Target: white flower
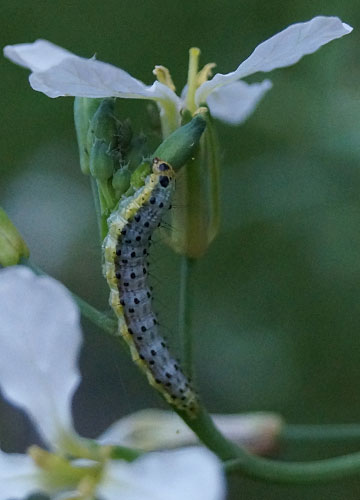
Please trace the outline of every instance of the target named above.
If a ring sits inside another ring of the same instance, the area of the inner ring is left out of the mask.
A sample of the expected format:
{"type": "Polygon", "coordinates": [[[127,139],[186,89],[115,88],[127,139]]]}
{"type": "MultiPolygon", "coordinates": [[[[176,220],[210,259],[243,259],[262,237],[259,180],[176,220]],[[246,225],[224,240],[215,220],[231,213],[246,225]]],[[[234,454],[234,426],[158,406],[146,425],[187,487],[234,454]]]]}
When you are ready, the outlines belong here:
{"type": "Polygon", "coordinates": [[[0,270],[0,384],[3,395],[12,403],[26,411],[49,449],[45,451],[37,447],[31,447],[28,455],[0,453],[0,500],[19,499],[36,492],[48,493],[52,498],[89,500],[98,497],[104,500],[174,500],[187,499],[220,500],[224,498],[224,480],[220,462],[210,451],[197,448],[189,448],[174,452],[160,452],[147,454],[130,463],[123,460],[110,460],[106,454],[106,448],[82,438],[74,431],[71,414],[71,400],[80,380],[77,359],[81,343],[81,331],[79,325],[79,313],[68,291],[59,283],[50,277],[39,277],[25,267],[17,266],[0,270]]]}
{"type": "MultiPolygon", "coordinates": [[[[31,70],[30,83],[33,88],[44,93],[50,97],[55,97],[67,95],[94,98],[114,96],[124,98],[150,99],[156,101],[161,112],[165,136],[180,125],[180,111],[187,99],[187,86],[179,99],[170,85],[156,81],[149,87],[121,69],[95,59],[87,59],[80,57],[45,40],[38,40],[31,44],[20,44],[5,47],[4,53],[10,60],[31,70]]],[[[244,121],[254,110],[258,102],[272,86],[269,80],[251,84],[246,83],[240,79],[258,72],[267,72],[297,63],[304,55],[313,53],[326,43],[350,33],[353,29],[336,17],[317,16],[308,22],[293,24],[259,45],[247,59],[239,65],[236,70],[227,74],[217,74],[209,81],[199,81],[194,96],[194,103],[196,107],[206,103],[212,115],[219,119],[232,124],[238,124],[244,121]]],[[[209,72],[204,73],[202,80],[209,76],[209,72]]]]}
{"type": "MultiPolygon", "coordinates": [[[[110,426],[98,439],[100,443],[110,445],[121,442],[124,446],[150,451],[154,450],[175,448],[183,446],[200,444],[196,434],[189,428],[185,424],[176,413],[157,409],[145,409],[122,418],[110,426]]],[[[282,418],[278,414],[267,412],[257,412],[246,414],[224,414],[212,415],[212,419],[224,436],[238,444],[254,454],[267,454],[276,446],[284,423],[282,418]]]]}

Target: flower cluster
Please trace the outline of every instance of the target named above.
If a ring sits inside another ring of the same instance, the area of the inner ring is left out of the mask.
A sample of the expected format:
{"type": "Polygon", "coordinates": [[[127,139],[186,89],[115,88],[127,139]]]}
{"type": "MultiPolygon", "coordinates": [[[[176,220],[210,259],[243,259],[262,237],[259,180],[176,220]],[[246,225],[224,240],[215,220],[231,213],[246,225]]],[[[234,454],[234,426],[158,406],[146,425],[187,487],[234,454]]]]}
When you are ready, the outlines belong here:
{"type": "Polygon", "coordinates": [[[308,22],[293,24],[259,45],[248,58],[239,65],[236,70],[226,74],[219,73],[209,80],[212,64],[206,65],[202,71],[198,72],[193,80],[194,86],[189,82],[182,92],[180,97],[175,93],[171,78],[166,68],[156,67],[154,71],[158,78],[152,85],[146,85],[123,70],[93,58],[85,59],[47,41],[39,40],[31,44],[25,43],[5,47],[4,54],[12,61],[31,70],[30,83],[33,88],[51,97],[66,96],[76,96],[93,98],[110,97],[142,99],[154,100],[159,105],[165,136],[180,125],[180,112],[185,107],[195,109],[205,103],[213,116],[231,124],[241,124],[254,110],[259,101],[272,86],[268,79],[258,83],[249,84],[241,79],[259,72],[267,72],[294,64],[305,55],[310,54],[329,42],[350,33],[353,29],[336,17],[317,16],[308,22]]]}

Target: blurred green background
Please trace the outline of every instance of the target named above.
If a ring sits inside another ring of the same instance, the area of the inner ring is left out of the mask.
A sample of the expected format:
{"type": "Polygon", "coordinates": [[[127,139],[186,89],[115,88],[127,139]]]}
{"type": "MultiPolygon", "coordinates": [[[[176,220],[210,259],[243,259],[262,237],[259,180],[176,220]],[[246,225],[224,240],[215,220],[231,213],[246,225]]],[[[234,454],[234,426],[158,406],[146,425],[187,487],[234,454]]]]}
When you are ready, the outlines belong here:
{"type": "MultiPolygon", "coordinates": [[[[291,23],[308,20],[316,15],[336,15],[356,28],[352,34],[329,44],[292,67],[270,73],[274,85],[253,116],[240,128],[217,123],[222,153],[222,229],[217,239],[197,267],[195,296],[196,370],[199,389],[211,412],[278,411],[291,423],[322,423],[357,422],[360,418],[359,378],[360,336],[360,139],[358,127],[360,112],[359,2],[355,1],[283,1],[183,0],[38,1],[1,0],[0,35],[2,45],[45,38],[85,57],[93,56],[119,66],[146,83],[153,83],[152,69],[156,63],[169,67],[179,91],[185,83],[189,46],[200,46],[203,63],[215,61],[219,72],[232,71],[261,42],[291,23]]],[[[0,201],[26,238],[35,262],[95,306],[106,309],[108,291],[101,274],[98,236],[88,179],[80,174],[72,116],[73,98],[50,99],[33,91],[27,83],[28,72],[3,59],[1,63],[1,162],[0,201]]],[[[76,428],[85,436],[95,436],[119,417],[145,407],[165,407],[120,345],[84,321],[86,341],[81,358],[83,381],[74,401],[76,428]]],[[[318,486],[297,487],[270,485],[232,478],[230,484],[232,499],[359,499],[359,479],[318,486]]],[[[160,242],[155,247],[152,269],[158,298],[156,303],[164,329],[176,351],[176,326],[180,260],[160,242]]],[[[35,439],[23,415],[1,402],[0,435],[5,450],[22,449],[35,439]]],[[[360,443],[334,447],[287,446],[279,450],[280,458],[313,459],[356,450],[360,443]]],[[[120,101],[122,117],[131,116],[139,130],[144,124],[146,102],[120,101]]],[[[256,75],[253,81],[261,81],[264,75],[256,75]]]]}

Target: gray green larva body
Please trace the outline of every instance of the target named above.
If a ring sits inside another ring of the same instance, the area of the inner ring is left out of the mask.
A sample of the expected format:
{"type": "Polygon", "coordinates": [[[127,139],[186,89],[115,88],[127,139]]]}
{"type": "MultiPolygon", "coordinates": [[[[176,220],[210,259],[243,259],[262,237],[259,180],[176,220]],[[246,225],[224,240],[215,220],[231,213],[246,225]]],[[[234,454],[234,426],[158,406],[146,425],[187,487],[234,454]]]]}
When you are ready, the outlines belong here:
{"type": "Polygon", "coordinates": [[[197,405],[197,399],[178,363],[174,360],[158,330],[158,321],[152,307],[152,297],[147,277],[148,273],[148,254],[153,232],[160,223],[164,214],[169,208],[174,187],[174,174],[169,164],[155,158],[153,166],[153,172],[148,178],[144,186],[138,190],[132,197],[120,204],[118,210],[109,217],[109,234],[104,242],[105,258],[104,272],[111,289],[110,302],[119,319],[119,331],[129,345],[134,359],[146,373],[151,384],[156,387],[169,402],[178,408],[193,413],[197,405]]]}

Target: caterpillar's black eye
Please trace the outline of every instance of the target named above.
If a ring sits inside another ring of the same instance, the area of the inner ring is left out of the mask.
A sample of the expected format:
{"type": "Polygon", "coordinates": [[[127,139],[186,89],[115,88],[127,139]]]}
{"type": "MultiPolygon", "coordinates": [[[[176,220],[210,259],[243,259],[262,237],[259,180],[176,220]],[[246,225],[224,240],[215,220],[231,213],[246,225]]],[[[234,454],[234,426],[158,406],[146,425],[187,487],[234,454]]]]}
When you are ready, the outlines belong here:
{"type": "Polygon", "coordinates": [[[161,171],[165,171],[169,170],[169,166],[165,163],[161,163],[158,167],[159,170],[161,171]]]}
{"type": "Polygon", "coordinates": [[[160,177],[159,181],[161,186],[165,188],[169,185],[169,178],[166,176],[160,176],[160,177]]]}

